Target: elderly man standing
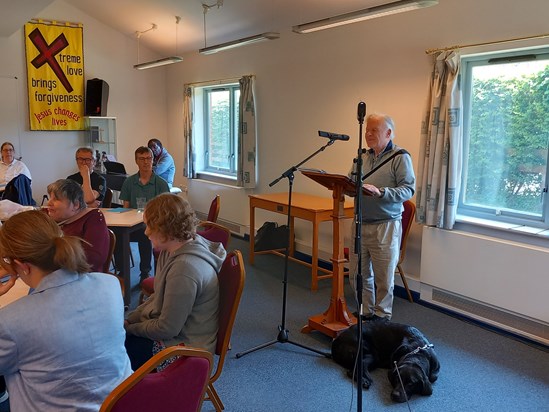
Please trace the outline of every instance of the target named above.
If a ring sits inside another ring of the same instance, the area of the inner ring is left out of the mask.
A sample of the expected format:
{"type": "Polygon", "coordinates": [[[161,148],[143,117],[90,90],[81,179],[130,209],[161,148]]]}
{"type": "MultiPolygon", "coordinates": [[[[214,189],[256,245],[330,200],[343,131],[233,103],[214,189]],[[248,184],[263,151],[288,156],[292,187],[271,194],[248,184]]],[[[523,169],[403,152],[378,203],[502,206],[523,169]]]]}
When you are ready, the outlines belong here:
{"type": "MultiPolygon", "coordinates": [[[[365,177],[362,184],[361,223],[361,271],[364,281],[362,293],[363,307],[362,318],[370,320],[390,320],[392,315],[394,280],[394,273],[398,262],[401,233],[401,220],[404,202],[412,197],[415,191],[415,177],[411,158],[409,154],[393,143],[395,126],[391,117],[381,114],[372,114],[367,117],[365,140],[369,149],[365,152],[361,175],[365,177]]],[[[357,255],[353,253],[350,256],[350,282],[356,290],[357,255]]],[[[351,178],[355,176],[356,162],[350,173],[351,178]]],[[[355,237],[355,225],[351,236],[355,237]]]]}
{"type": "MultiPolygon", "coordinates": [[[[123,201],[124,208],[141,208],[145,206],[137,203],[146,202],[158,195],[170,191],[168,184],[165,180],[153,172],[153,152],[147,147],[141,146],[136,149],[135,154],[135,160],[138,167],[138,172],[128,177],[123,183],[119,199],[123,201]]],[[[152,246],[150,241],[142,229],[132,233],[130,240],[134,242],[138,242],[140,258],[140,282],[150,276],[152,255],[152,246]]],[[[122,251],[117,242],[115,250],[115,261],[121,262],[122,251]]]]}
{"type": "Polygon", "coordinates": [[[148,141],[148,147],[153,153],[154,158],[153,161],[153,169],[154,173],[163,178],[168,184],[170,188],[174,185],[173,184],[175,173],[175,166],[173,158],[163,146],[161,142],[157,138],[153,138],[148,141]]]}
{"type": "Polygon", "coordinates": [[[67,179],[73,180],[81,185],[84,193],[84,200],[88,207],[96,208],[100,206],[104,198],[107,186],[105,178],[94,171],[95,163],[95,159],[93,151],[90,147],[82,147],[77,150],[75,155],[76,159],[76,163],[79,171],[76,173],[67,177],[67,179]]]}

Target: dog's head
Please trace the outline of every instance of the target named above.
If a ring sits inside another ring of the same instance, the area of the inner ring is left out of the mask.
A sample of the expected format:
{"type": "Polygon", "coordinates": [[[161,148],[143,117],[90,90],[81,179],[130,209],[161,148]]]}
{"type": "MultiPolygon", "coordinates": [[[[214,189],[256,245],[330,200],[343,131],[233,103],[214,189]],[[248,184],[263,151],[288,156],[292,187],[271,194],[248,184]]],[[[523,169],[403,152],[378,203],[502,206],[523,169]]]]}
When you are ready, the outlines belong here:
{"type": "Polygon", "coordinates": [[[391,399],[396,402],[404,402],[414,394],[428,396],[432,394],[432,386],[427,375],[419,363],[405,361],[398,364],[390,370],[388,376],[393,388],[391,395],[391,399]]]}

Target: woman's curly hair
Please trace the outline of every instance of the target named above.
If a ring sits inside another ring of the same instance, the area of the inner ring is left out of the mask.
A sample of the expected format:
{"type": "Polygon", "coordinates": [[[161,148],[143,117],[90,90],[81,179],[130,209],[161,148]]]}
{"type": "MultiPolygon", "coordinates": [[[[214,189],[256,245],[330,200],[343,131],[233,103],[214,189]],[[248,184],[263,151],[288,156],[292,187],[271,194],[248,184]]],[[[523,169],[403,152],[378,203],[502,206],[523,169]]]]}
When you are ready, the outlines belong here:
{"type": "Polygon", "coordinates": [[[194,238],[196,234],[196,228],[198,221],[192,208],[188,202],[182,197],[168,193],[164,193],[157,196],[149,201],[144,209],[144,213],[149,230],[158,233],[166,240],[176,240],[185,241],[194,238]]]}

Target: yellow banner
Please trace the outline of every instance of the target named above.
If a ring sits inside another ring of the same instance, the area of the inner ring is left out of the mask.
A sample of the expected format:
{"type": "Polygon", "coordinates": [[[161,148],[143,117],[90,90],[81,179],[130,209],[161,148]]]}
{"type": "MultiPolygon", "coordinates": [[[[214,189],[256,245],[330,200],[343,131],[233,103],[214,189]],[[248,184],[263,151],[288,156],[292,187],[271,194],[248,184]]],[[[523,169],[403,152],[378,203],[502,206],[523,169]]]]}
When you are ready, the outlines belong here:
{"type": "Polygon", "coordinates": [[[29,106],[30,130],[84,130],[84,73],[83,50],[83,28],[59,24],[34,23],[30,22],[25,25],[25,41],[29,106]]]}

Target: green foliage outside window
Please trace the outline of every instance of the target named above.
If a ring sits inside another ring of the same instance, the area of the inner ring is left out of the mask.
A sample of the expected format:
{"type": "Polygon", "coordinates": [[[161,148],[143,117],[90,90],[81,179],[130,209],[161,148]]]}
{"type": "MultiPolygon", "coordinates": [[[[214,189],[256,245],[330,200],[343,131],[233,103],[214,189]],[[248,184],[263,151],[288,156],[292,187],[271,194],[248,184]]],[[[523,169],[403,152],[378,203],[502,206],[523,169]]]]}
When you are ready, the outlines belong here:
{"type": "Polygon", "coordinates": [[[470,110],[468,133],[465,148],[465,160],[462,205],[468,207],[489,210],[495,215],[503,214],[529,216],[538,220],[543,216],[546,207],[547,165],[549,146],[549,60],[545,60],[545,67],[535,73],[521,74],[520,66],[528,63],[510,63],[498,66],[493,75],[486,75],[490,68],[487,64],[474,66],[468,74],[470,78],[469,98],[470,110]]]}

